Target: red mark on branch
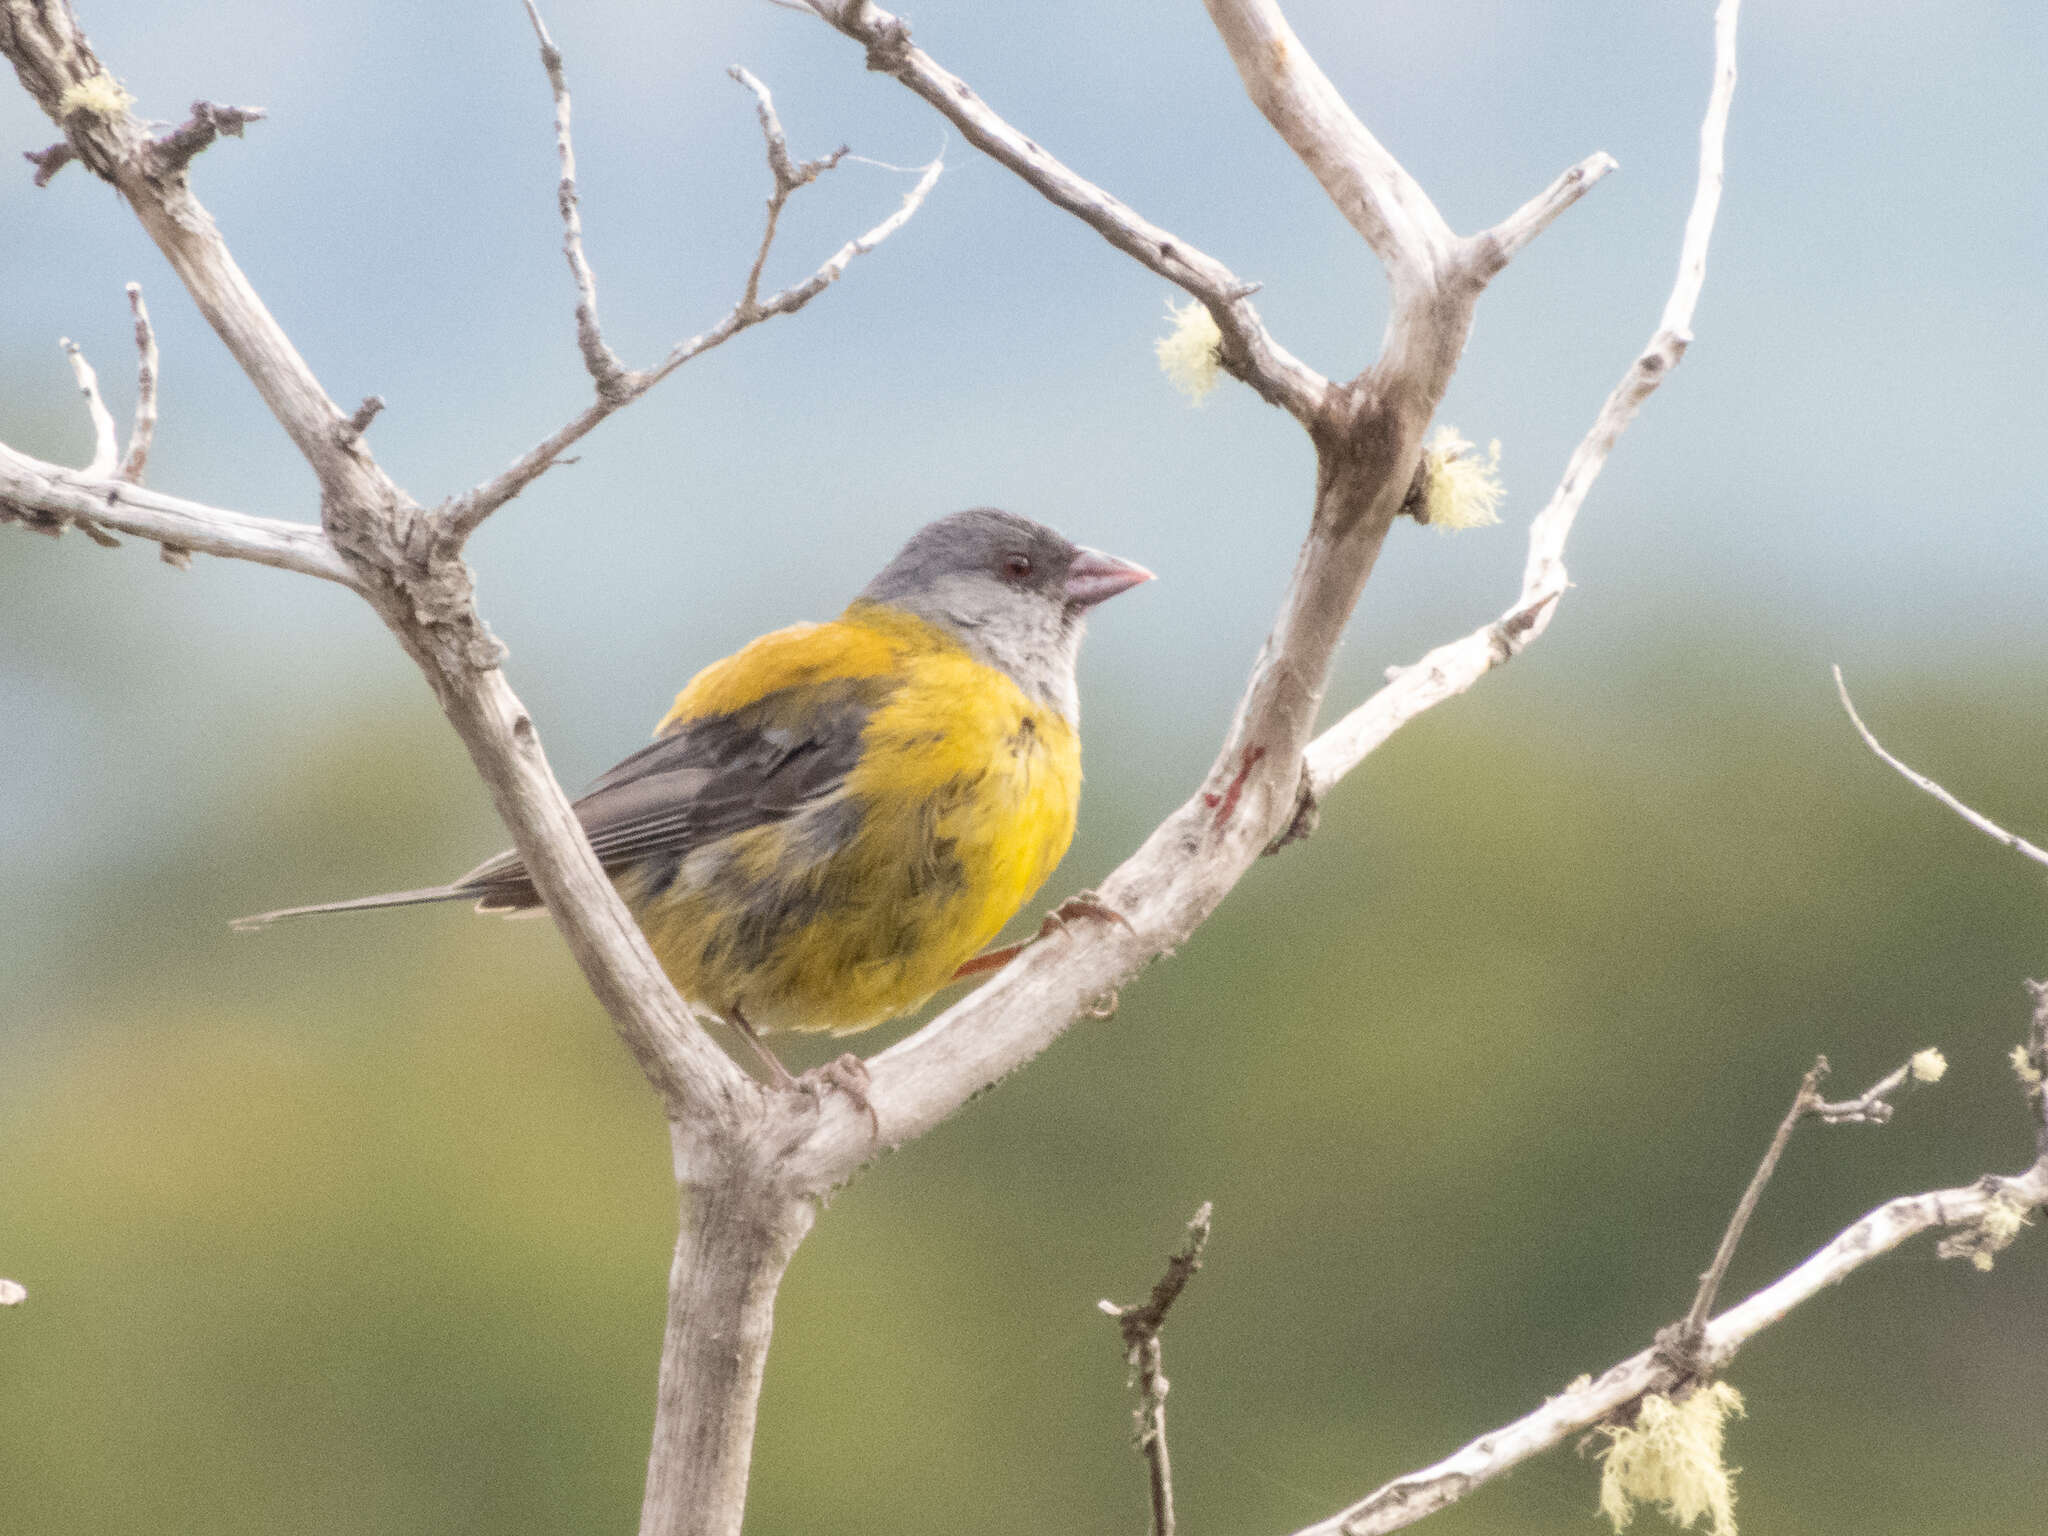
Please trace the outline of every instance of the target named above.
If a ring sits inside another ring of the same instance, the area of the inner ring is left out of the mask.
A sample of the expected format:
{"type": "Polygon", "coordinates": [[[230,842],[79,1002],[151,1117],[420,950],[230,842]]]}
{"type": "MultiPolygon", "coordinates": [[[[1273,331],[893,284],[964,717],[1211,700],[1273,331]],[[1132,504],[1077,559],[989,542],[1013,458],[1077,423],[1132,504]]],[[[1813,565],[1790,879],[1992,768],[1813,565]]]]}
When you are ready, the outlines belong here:
{"type": "Polygon", "coordinates": [[[1228,823],[1236,808],[1246,782],[1255,767],[1266,755],[1267,749],[1261,745],[1245,749],[1239,771],[1223,794],[1205,792],[1202,798],[1205,805],[1216,810],[1215,825],[1219,831],[1228,823]]]}

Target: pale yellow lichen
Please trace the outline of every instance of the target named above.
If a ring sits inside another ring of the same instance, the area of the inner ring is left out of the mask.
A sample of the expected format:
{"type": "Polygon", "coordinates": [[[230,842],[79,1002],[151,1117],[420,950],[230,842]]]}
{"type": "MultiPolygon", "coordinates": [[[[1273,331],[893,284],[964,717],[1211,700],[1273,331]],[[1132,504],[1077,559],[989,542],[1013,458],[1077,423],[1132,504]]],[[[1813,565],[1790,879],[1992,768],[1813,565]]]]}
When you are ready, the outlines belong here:
{"type": "Polygon", "coordinates": [[[58,113],[60,119],[80,110],[106,119],[120,116],[133,104],[134,99],[114,78],[102,71],[69,86],[60,98],[58,113]]]}
{"type": "Polygon", "coordinates": [[[2029,1091],[2042,1087],[2043,1073],[2033,1065],[2028,1047],[2024,1045],[2014,1045],[2010,1054],[2012,1069],[2021,1082],[2029,1091]]]}
{"type": "Polygon", "coordinates": [[[1423,520],[1437,528],[1454,531],[1499,523],[1498,508],[1505,495],[1499,472],[1501,444],[1493,440],[1484,456],[1452,426],[1440,425],[1426,444],[1423,457],[1425,479],[1423,520]]]}
{"type": "Polygon", "coordinates": [[[1994,1268],[1996,1254],[2010,1245],[2022,1229],[2031,1223],[2031,1205],[2002,1188],[1990,1199],[1985,1212],[1975,1223],[1952,1232],[1937,1245],[1937,1254],[1943,1258],[1967,1258],[1974,1268],[1986,1273],[1994,1268]]]}
{"type": "Polygon", "coordinates": [[[1155,357],[1169,381],[1198,407],[1215,388],[1221,376],[1220,344],[1222,336],[1210,311],[1198,301],[1190,300],[1183,305],[1168,301],[1168,313],[1173,323],[1169,333],[1155,341],[1155,357]]]}
{"type": "Polygon", "coordinates": [[[1928,1048],[1915,1053],[1910,1060],[1910,1073],[1915,1081],[1926,1084],[1936,1083],[1944,1076],[1948,1065],[1942,1052],[1937,1048],[1928,1048]]]}
{"type": "Polygon", "coordinates": [[[1740,1393],[1723,1381],[1700,1386],[1680,1402],[1655,1393],[1643,1398],[1634,1424],[1603,1430],[1611,1442],[1599,1453],[1602,1464],[1600,1508],[1618,1532],[1630,1524],[1636,1503],[1655,1504],[1677,1525],[1688,1528],[1703,1516],[1711,1517],[1710,1536],[1735,1536],[1733,1470],[1722,1459],[1725,1420],[1745,1413],[1740,1393]]]}

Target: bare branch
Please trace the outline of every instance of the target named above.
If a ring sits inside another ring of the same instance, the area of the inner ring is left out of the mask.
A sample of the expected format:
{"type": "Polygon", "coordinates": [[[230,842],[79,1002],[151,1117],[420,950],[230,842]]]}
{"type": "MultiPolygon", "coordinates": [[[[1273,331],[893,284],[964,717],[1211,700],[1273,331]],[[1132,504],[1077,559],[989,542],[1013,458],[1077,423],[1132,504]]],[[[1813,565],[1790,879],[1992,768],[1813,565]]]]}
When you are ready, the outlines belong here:
{"type": "Polygon", "coordinates": [[[141,483],[151,449],[157,420],[157,392],[160,358],[152,326],[139,284],[129,283],[125,289],[134,319],[134,334],[138,354],[136,403],[127,451],[117,472],[118,478],[133,484],[141,483]]]}
{"type": "Polygon", "coordinates": [[[621,393],[629,387],[629,371],[604,340],[597,316],[594,274],[584,253],[571,126],[571,102],[564,71],[564,60],[547,29],[534,0],[522,0],[540,46],[540,56],[552,90],[559,164],[558,207],[564,230],[564,252],[579,296],[575,314],[579,349],[601,400],[621,393]]]}
{"type": "Polygon", "coordinates": [[[1147,1459],[1154,1536],[1175,1536],[1172,1476],[1166,1436],[1165,1405],[1170,1385],[1163,1373],[1160,1334],[1166,1315],[1201,1263],[1201,1256],[1211,1231],[1212,1203],[1204,1201],[1187,1225],[1187,1238],[1182,1247],[1169,1257],[1167,1267],[1144,1304],[1123,1307],[1104,1299],[1097,1304],[1100,1311],[1118,1322],[1127,1360],[1134,1372],[1141,1405],[1134,1411],[1138,1446],[1147,1459]]]}
{"type": "Polygon", "coordinates": [[[67,355],[80,392],[85,400],[94,435],[94,447],[91,460],[80,472],[83,478],[94,480],[107,478],[113,474],[119,458],[119,450],[114,421],[100,394],[95,373],[79,347],[68,338],[62,338],[59,343],[67,355]]]}
{"type": "Polygon", "coordinates": [[[618,409],[636,399],[686,363],[758,323],[800,309],[842,275],[854,259],[873,250],[914,216],[943,171],[943,161],[933,160],[895,212],[861,236],[846,243],[807,278],[746,309],[739,304],[710,329],[676,345],[653,369],[631,373],[626,392],[614,399],[600,398],[497,476],[450,502],[441,513],[447,538],[459,546],[486,519],[559,461],[563,453],[618,409]]]}
{"type": "Polygon", "coordinates": [[[1618,162],[1602,150],[1571,167],[1547,188],[1493,228],[1476,237],[1488,253],[1484,259],[1495,266],[1506,264],[1597,183],[1618,168],[1618,162]]]}
{"type": "Polygon", "coordinates": [[[85,487],[18,454],[0,454],[0,504],[26,508],[31,522],[127,514],[151,525],[147,536],[328,576],[362,592],[426,675],[452,725],[461,736],[543,898],[617,1031],[674,1113],[712,1126],[734,1124],[757,1091],[690,1018],[593,855],[543,755],[531,720],[496,666],[502,651],[474,609],[470,573],[456,560],[438,557],[422,510],[383,472],[360,440],[345,441],[344,418],[235,262],[185,175],[165,174],[158,147],[128,110],[128,99],[98,61],[65,0],[0,5],[0,51],[92,170],[118,189],[320,481],[325,539],[289,525],[256,526],[148,493],[115,481],[85,487]]]}
{"type": "Polygon", "coordinates": [[[18,520],[51,532],[68,525],[100,524],[165,546],[226,558],[235,558],[313,576],[362,591],[362,578],[344,562],[325,533],[315,525],[252,516],[192,502],[113,479],[85,483],[75,472],[34,459],[0,444],[0,521],[18,520]]]}
{"type": "MultiPolygon", "coordinates": [[[[134,335],[138,354],[136,402],[128,446],[116,478],[134,485],[141,485],[153,443],[158,416],[157,398],[160,361],[155,335],[139,283],[128,283],[125,289],[134,319],[134,335]]],[[[177,543],[163,543],[158,547],[161,561],[183,571],[190,568],[191,548],[177,543]]]]}
{"type": "Polygon", "coordinates": [[[845,243],[810,275],[755,304],[749,314],[736,307],[729,319],[730,329],[721,326],[677,346],[645,376],[647,388],[664,379],[689,360],[753,324],[780,315],[795,313],[840,278],[855,258],[869,253],[903,226],[917,212],[943,172],[943,160],[935,159],[923,168],[919,179],[893,213],[863,234],[845,243]]]}
{"type": "Polygon", "coordinates": [[[1708,1270],[1703,1274],[1693,1304],[1677,1329],[1676,1347],[1678,1363],[1689,1367],[1696,1355],[1722,1281],[1732,1261],[1742,1235],[1798,1123],[1819,1103],[1818,1085],[1829,1069],[1825,1057],[1820,1057],[1806,1073],[1789,1107],[1727,1226],[1708,1270]]]}
{"type": "Polygon", "coordinates": [[[156,166],[160,175],[181,171],[220,136],[242,137],[247,123],[264,119],[266,115],[263,109],[224,106],[202,100],[193,102],[188,122],[154,141],[156,166]]]}
{"type": "Polygon", "coordinates": [[[1577,513],[1622,432],[1685,353],[1720,197],[1725,135],[1735,79],[1736,23],[1740,0],[1720,0],[1716,14],[1714,79],[1702,128],[1698,179],[1675,282],[1656,334],[1607,399],[1590,431],[1574,451],[1558,487],[1531,525],[1522,591],[1498,620],[1430,652],[1417,663],[1392,673],[1389,684],[1320,735],[1305,754],[1301,818],[1306,823],[1328,789],[1402,726],[1444,699],[1463,693],[1487,673],[1513,659],[1544,632],[1569,584],[1562,554],[1577,513]]]}
{"type": "Polygon", "coordinates": [[[676,345],[654,368],[628,369],[603,340],[597,319],[594,277],[584,255],[569,124],[569,100],[560,56],[532,0],[523,0],[538,37],[556,103],[557,146],[562,168],[559,201],[565,231],[564,246],[579,293],[577,320],[580,350],[597,388],[597,400],[499,474],[446,503],[438,515],[441,549],[453,556],[482,523],[560,460],[564,453],[617,410],[633,402],[686,363],[755,324],[800,309],[842,275],[853,259],[874,249],[915,215],[943,170],[942,160],[933,160],[897,210],[865,234],[847,243],[806,279],[760,302],[758,285],[788,196],[846,156],[844,147],[821,160],[794,163],[765,85],[737,65],[729,73],[755,93],[775,189],[769,200],[765,231],[738,303],[712,328],[676,345]]]}
{"type": "Polygon", "coordinates": [[[1839,1101],[1818,1100],[1810,1106],[1810,1112],[1825,1124],[1888,1124],[1896,1113],[1891,1097],[1910,1082],[1934,1082],[1946,1071],[1946,1063],[1939,1051],[1929,1048],[1918,1053],[1854,1099],[1839,1101]]]}
{"type": "Polygon", "coordinates": [[[349,442],[362,437],[374,420],[386,407],[386,401],[380,395],[372,394],[364,397],[357,408],[338,430],[349,442]]]}
{"type": "MultiPolygon", "coordinates": [[[[1669,1392],[1681,1378],[1654,1347],[1617,1364],[1596,1379],[1576,1382],[1523,1418],[1486,1433],[1439,1462],[1390,1481],[1360,1502],[1297,1532],[1294,1536],[1378,1536],[1416,1523],[1532,1457],[1586,1431],[1651,1391],[1669,1392]]],[[[1969,1186],[1898,1198],[1870,1211],[1793,1270],[1715,1319],[1705,1329],[1701,1357],[1710,1370],[1721,1371],[1746,1343],[1806,1301],[1920,1233],[1939,1228],[1962,1229],[1980,1225],[1999,1205],[2035,1208],[2048,1202],[2048,1157],[2014,1178],[1988,1176],[1969,1186]]]]}
{"type": "MultiPolygon", "coordinates": [[[[1205,784],[1102,884],[1103,901],[1128,919],[1129,929],[1095,925],[1029,948],[980,990],[870,1061],[869,1098],[894,1141],[909,1141],[1044,1048],[1078,1017],[1192,933],[1268,844],[1303,824],[1314,805],[1299,798],[1304,784],[1325,787],[1357,760],[1333,763],[1324,742],[1320,756],[1310,740],[1333,655],[1413,475],[1427,421],[1448,382],[1479,288],[1466,283],[1439,302],[1417,302],[1406,321],[1418,346],[1393,349],[1376,364],[1370,389],[1316,382],[1301,413],[1319,449],[1316,507],[1288,592],[1205,784]]],[[[974,143],[1113,244],[1207,301],[1218,265],[1168,237],[1026,139],[911,43],[904,23],[865,0],[812,0],[814,10],[868,49],[868,63],[929,101],[974,143]]],[[[812,1133],[783,1161],[793,1188],[821,1194],[845,1179],[875,1152],[865,1126],[846,1105],[827,1102],[812,1133]]],[[[1541,592],[1529,607],[1473,638],[1482,656],[1457,689],[1487,669],[1487,648],[1511,646],[1542,617],[1557,593],[1541,592]]],[[[1555,514],[1538,527],[1562,532],[1555,514]]]]}
{"type": "Polygon", "coordinates": [[[59,141],[40,151],[24,151],[22,156],[37,168],[32,182],[37,188],[46,187],[57,173],[75,158],[75,152],[68,141],[59,141]]]}
{"type": "Polygon", "coordinates": [[[1312,174],[1348,222],[1361,234],[1386,267],[1398,305],[1435,288],[1451,269],[1459,242],[1423,189],[1367,129],[1324,74],[1272,0],[1205,0],[1209,15],[1230,54],[1249,97],[1312,174]]]}
{"type": "Polygon", "coordinates": [[[2005,846],[2038,863],[2048,865],[2048,851],[2007,830],[1970,807],[1933,780],[1911,768],[1884,748],[1858,714],[1847,690],[1839,665],[1832,668],[1841,703],[1862,739],[1872,752],[1906,779],[1950,808],[1971,825],[2005,846]]]}
{"type": "Polygon", "coordinates": [[[1269,335],[1249,299],[1257,286],[1243,282],[1223,264],[1172,233],[1150,223],[1110,193],[1083,178],[1005,121],[966,84],[912,44],[907,23],[865,0],[812,0],[811,7],[820,17],[867,49],[869,68],[892,76],[939,111],[975,146],[1014,173],[1056,205],[1079,218],[1115,247],[1207,306],[1223,336],[1221,355],[1225,370],[1307,425],[1319,420],[1330,386],[1327,380],[1285,350],[1269,335]]]}
{"type": "Polygon", "coordinates": [[[1819,1057],[1804,1076],[1795,1096],[1728,1224],[1685,1318],[1659,1335],[1659,1345],[1675,1365],[1688,1373],[1697,1372],[1705,1327],[1745,1229],[1799,1121],[1810,1114],[1830,1124],[1887,1124],[1895,1112],[1889,1098],[1912,1077],[1933,1081],[1946,1069],[1938,1051],[1929,1050],[1915,1055],[1855,1099],[1831,1103],[1822,1098],[1818,1087],[1830,1071],[1826,1056],[1819,1057]]]}
{"type": "Polygon", "coordinates": [[[768,89],[746,69],[735,64],[728,71],[730,77],[750,90],[756,97],[757,113],[765,141],[774,187],[769,199],[763,235],[745,285],[739,309],[751,312],[757,305],[760,279],[776,232],[782,209],[793,192],[836,166],[849,153],[846,145],[821,158],[795,164],[789,155],[786,138],[768,89]]]}

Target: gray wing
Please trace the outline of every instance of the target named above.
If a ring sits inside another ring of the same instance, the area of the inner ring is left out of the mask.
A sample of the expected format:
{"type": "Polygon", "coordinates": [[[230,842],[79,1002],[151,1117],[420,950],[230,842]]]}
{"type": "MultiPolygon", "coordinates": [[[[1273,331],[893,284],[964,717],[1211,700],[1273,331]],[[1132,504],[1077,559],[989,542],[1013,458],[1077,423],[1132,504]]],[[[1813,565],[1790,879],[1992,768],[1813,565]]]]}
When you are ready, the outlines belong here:
{"type": "MultiPolygon", "coordinates": [[[[689,721],[620,762],[575,802],[574,808],[601,864],[611,873],[642,862],[661,861],[651,884],[658,889],[673,880],[683,858],[696,849],[747,829],[785,820],[839,789],[859,759],[866,722],[893,687],[881,678],[828,680],[778,691],[736,712],[689,721]]],[[[451,894],[477,897],[482,910],[518,910],[539,904],[520,857],[509,851],[483,863],[451,887],[451,894]]]]}

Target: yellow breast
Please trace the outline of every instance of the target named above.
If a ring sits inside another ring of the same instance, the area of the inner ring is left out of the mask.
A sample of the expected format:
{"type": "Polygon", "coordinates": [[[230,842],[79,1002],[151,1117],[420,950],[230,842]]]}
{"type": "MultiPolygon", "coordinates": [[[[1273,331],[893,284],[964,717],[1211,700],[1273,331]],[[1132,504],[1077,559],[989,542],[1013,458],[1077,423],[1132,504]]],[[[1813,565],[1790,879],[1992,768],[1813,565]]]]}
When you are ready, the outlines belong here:
{"type": "MultiPolygon", "coordinates": [[[[779,670],[798,688],[851,675],[879,683],[880,700],[866,717],[858,758],[839,791],[796,817],[740,832],[690,854],[667,889],[640,901],[631,870],[619,882],[664,966],[686,998],[724,1017],[737,1007],[757,1029],[857,1031],[914,1008],[947,982],[961,963],[983,948],[1047,879],[1072,841],[1081,779],[1077,733],[1057,711],[1025,695],[1003,672],[981,665],[943,631],[894,610],[858,605],[836,624],[780,632],[779,670]]],[[[748,688],[744,652],[699,676],[678,700],[665,729],[760,698],[758,665],[748,688]]]]}

